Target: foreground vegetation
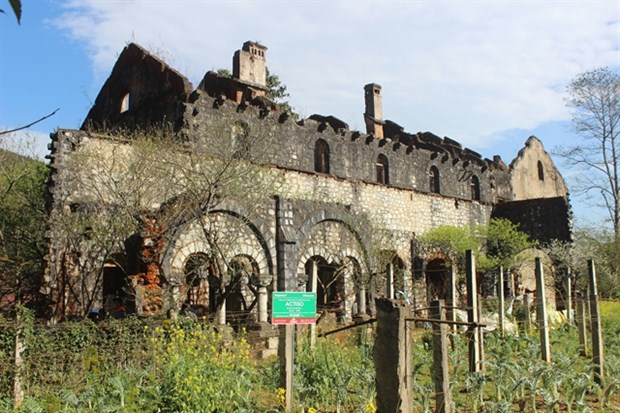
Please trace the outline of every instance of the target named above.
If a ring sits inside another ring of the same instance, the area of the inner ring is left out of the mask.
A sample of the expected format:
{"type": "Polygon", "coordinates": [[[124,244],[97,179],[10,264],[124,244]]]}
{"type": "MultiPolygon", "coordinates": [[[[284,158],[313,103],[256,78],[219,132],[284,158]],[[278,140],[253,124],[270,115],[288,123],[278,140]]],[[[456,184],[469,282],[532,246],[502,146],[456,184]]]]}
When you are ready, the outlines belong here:
{"type": "MultiPolygon", "coordinates": [[[[195,320],[182,319],[177,322],[129,318],[124,320],[111,320],[97,324],[87,321],[68,323],[56,328],[29,327],[29,320],[24,321],[24,337],[28,344],[21,372],[26,397],[18,412],[156,412],[280,412],[284,403],[283,390],[278,387],[278,359],[257,360],[244,332],[232,333],[195,320]]],[[[561,412],[620,411],[620,403],[615,393],[620,387],[620,304],[608,302],[602,305],[606,346],[606,377],[603,388],[593,384],[590,359],[580,357],[576,330],[566,325],[552,331],[552,362],[549,366],[540,360],[537,334],[513,336],[502,339],[492,333],[486,336],[485,372],[473,375],[467,373],[466,343],[462,336],[454,336],[454,345],[450,356],[454,411],[467,412],[557,411],[561,412]]],[[[351,332],[320,340],[314,350],[299,342],[296,358],[295,382],[298,411],[313,412],[374,412],[374,371],[372,359],[372,341],[351,332]]],[[[430,412],[434,408],[432,376],[432,349],[428,331],[418,331],[414,344],[414,392],[416,412],[430,412]]],[[[0,411],[13,411],[12,396],[15,369],[13,361],[14,323],[3,319],[0,340],[0,411]]]]}

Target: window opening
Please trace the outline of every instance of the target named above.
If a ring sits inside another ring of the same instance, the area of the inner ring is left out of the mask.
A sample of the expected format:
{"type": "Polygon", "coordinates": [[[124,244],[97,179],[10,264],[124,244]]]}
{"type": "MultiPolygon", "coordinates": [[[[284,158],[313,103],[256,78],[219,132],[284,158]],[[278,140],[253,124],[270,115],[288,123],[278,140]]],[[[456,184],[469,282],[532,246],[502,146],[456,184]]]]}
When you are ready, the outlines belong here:
{"type": "Polygon", "coordinates": [[[124,113],[128,111],[129,111],[130,107],[130,95],[131,94],[127,93],[123,96],[121,103],[120,113],[124,113]]]}
{"type": "Polygon", "coordinates": [[[544,170],[543,165],[541,161],[538,161],[537,165],[538,175],[539,180],[544,181],[544,170]]]}
{"type": "Polygon", "coordinates": [[[440,192],[440,182],[439,171],[437,167],[435,166],[431,166],[429,173],[429,186],[430,192],[439,194],[440,192]]]}
{"type": "Polygon", "coordinates": [[[389,184],[389,167],[388,160],[386,156],[382,154],[380,154],[377,159],[375,166],[376,166],[376,179],[378,183],[385,184],[389,184]]]}
{"type": "Polygon", "coordinates": [[[480,199],[480,185],[479,180],[477,176],[473,175],[471,178],[471,184],[470,182],[471,190],[471,199],[477,201],[481,200],[480,199]]]}
{"type": "Polygon", "coordinates": [[[324,173],[329,173],[329,147],[326,141],[322,139],[318,139],[315,145],[314,156],[314,164],[315,172],[324,173]]]}

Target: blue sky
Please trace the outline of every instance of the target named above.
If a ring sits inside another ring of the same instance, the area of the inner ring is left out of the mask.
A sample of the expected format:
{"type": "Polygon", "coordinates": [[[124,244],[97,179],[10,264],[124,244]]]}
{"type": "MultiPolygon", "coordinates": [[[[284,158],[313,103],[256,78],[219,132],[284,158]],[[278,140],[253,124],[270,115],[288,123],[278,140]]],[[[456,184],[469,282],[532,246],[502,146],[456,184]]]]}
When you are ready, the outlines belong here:
{"type": "MultiPolygon", "coordinates": [[[[428,131],[457,140],[489,158],[498,153],[509,164],[530,134],[540,137],[549,152],[558,145],[572,145],[580,140],[570,132],[570,115],[563,102],[566,84],[578,73],[605,65],[620,71],[620,0],[593,1],[312,1],[290,2],[273,1],[129,0],[23,0],[22,24],[18,26],[12,14],[0,15],[0,129],[19,127],[60,108],[59,113],[28,130],[29,135],[38,139],[36,153],[44,154],[47,135],[56,128],[79,128],[121,49],[132,40],[155,52],[196,85],[207,70],[231,67],[232,54],[247,40],[257,40],[268,46],[268,65],[288,86],[291,104],[304,116],[329,113],[347,122],[354,129],[363,129],[363,84],[374,82],[382,85],[384,117],[400,124],[409,132],[428,131]]],[[[572,198],[578,225],[599,220],[604,212],[588,207],[584,199],[572,198]]],[[[8,0],[0,0],[0,7],[8,11],[8,0]]],[[[22,133],[12,140],[26,141],[22,133]]],[[[575,173],[562,169],[566,177],[575,173]]]]}

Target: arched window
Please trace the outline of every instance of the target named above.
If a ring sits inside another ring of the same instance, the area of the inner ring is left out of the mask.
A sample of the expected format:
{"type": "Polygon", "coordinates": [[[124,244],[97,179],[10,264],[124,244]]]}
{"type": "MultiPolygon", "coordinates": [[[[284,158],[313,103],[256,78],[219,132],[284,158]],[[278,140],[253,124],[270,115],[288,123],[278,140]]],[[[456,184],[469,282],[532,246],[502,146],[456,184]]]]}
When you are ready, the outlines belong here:
{"type": "Polygon", "coordinates": [[[130,110],[130,94],[128,93],[126,93],[122,98],[121,102],[120,113],[124,113],[130,110]]]}
{"type": "Polygon", "coordinates": [[[478,177],[474,175],[472,175],[470,183],[471,191],[471,199],[477,201],[481,200],[480,199],[480,183],[478,177]]]}
{"type": "Polygon", "coordinates": [[[379,154],[375,165],[376,169],[376,179],[378,183],[385,184],[389,184],[389,168],[388,159],[384,154],[379,154]]]}
{"type": "Polygon", "coordinates": [[[440,177],[438,168],[435,166],[431,166],[429,173],[429,188],[430,192],[439,194],[440,192],[440,177]]]}
{"type": "Polygon", "coordinates": [[[541,161],[538,161],[537,164],[538,176],[539,180],[544,181],[544,170],[543,165],[541,161]]]}
{"type": "Polygon", "coordinates": [[[329,174],[329,147],[326,141],[322,139],[316,141],[314,152],[314,166],[315,172],[324,173],[329,174]]]}

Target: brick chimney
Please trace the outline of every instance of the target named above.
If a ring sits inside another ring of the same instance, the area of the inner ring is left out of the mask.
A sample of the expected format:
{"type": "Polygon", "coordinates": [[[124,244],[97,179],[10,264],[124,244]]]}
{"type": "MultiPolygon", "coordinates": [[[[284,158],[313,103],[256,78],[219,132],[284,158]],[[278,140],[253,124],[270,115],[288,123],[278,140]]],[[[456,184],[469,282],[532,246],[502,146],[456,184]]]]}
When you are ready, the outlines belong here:
{"type": "Polygon", "coordinates": [[[245,83],[258,86],[264,88],[266,87],[266,47],[256,42],[248,41],[243,44],[242,49],[236,51],[233,57],[233,78],[245,83]]]}
{"type": "Polygon", "coordinates": [[[383,128],[382,103],[381,90],[381,86],[375,83],[371,83],[364,86],[365,96],[365,106],[364,121],[365,119],[367,133],[372,134],[378,138],[384,138],[383,128]]]}

